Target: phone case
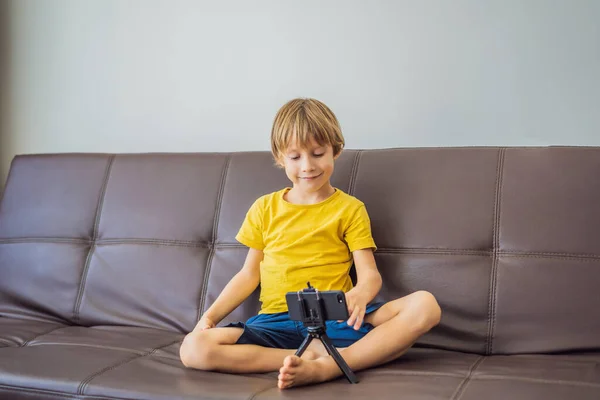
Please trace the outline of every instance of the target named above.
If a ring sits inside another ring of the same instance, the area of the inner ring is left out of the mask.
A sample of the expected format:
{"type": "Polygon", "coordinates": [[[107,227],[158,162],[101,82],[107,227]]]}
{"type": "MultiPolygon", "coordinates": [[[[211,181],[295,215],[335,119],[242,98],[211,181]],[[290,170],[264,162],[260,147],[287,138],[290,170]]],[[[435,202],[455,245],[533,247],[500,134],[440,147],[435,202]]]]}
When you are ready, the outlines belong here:
{"type": "MultiPolygon", "coordinates": [[[[318,292],[323,308],[323,320],[347,320],[349,317],[344,292],[342,291],[320,291],[318,292]]],[[[287,292],[286,297],[290,319],[299,321],[303,321],[303,315],[298,298],[298,292],[287,292]]],[[[316,311],[318,307],[317,292],[306,292],[302,291],[301,294],[307,307],[316,311]]]]}

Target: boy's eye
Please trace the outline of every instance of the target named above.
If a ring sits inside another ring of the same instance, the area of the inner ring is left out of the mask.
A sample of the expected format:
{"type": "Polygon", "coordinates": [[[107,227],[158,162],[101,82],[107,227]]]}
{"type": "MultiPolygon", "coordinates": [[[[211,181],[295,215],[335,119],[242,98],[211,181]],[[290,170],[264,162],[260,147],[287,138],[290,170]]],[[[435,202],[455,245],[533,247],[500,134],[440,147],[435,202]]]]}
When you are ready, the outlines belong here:
{"type": "Polygon", "coordinates": [[[295,160],[297,160],[301,157],[297,156],[289,156],[290,159],[295,160]]]}
{"type": "Polygon", "coordinates": [[[316,157],[321,157],[325,154],[324,153],[321,153],[317,154],[312,154],[316,157]]]}

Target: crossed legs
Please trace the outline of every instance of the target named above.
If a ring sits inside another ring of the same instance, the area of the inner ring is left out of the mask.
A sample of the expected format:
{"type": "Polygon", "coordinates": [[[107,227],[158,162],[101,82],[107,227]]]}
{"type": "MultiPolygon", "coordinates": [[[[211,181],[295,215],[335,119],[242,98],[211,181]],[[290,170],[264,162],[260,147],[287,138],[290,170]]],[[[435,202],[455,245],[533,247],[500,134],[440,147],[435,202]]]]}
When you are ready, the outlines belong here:
{"type": "MultiPolygon", "coordinates": [[[[342,374],[334,359],[328,355],[320,342],[314,339],[301,358],[294,355],[295,350],[268,348],[255,345],[235,344],[244,330],[238,328],[214,328],[199,332],[193,332],[186,336],[180,350],[181,360],[186,367],[232,373],[250,373],[279,371],[278,382],[279,389],[331,380],[342,374]]],[[[387,303],[376,311],[366,316],[365,321],[371,323],[375,328],[359,341],[339,352],[352,370],[357,371],[391,361],[399,357],[409,349],[417,339],[439,323],[441,316],[441,310],[434,296],[424,291],[419,291],[387,303]]]]}

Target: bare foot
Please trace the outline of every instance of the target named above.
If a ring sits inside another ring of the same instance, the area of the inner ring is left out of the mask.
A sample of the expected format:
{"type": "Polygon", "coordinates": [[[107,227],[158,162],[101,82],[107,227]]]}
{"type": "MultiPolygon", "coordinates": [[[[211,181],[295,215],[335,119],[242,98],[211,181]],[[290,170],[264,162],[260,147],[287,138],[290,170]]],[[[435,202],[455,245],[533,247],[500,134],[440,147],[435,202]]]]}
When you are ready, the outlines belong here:
{"type": "Polygon", "coordinates": [[[308,360],[302,359],[294,355],[285,358],[278,377],[278,387],[281,389],[321,382],[332,379],[328,366],[326,357],[321,357],[316,360],[308,360]]]}
{"type": "MultiPolygon", "coordinates": [[[[308,347],[308,348],[305,353],[310,351],[311,352],[316,355],[318,356],[313,359],[319,358],[317,357],[328,356],[329,354],[325,347],[320,340],[313,340],[308,347]]],[[[302,358],[306,358],[304,356],[304,354],[302,358]]]]}
{"type": "Polygon", "coordinates": [[[315,360],[323,356],[323,355],[311,350],[305,350],[301,357],[304,360],[315,360]]]}

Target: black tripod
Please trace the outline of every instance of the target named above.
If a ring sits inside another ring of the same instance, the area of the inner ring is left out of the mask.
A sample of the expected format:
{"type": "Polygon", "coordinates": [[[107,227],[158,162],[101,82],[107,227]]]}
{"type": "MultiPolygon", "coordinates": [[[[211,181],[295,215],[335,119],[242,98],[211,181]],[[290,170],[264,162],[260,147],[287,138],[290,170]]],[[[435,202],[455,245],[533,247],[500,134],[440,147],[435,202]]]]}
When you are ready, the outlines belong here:
{"type": "Polygon", "coordinates": [[[320,300],[318,291],[316,291],[318,303],[317,309],[308,308],[309,312],[306,312],[307,308],[301,296],[301,292],[298,292],[298,300],[302,305],[301,309],[303,314],[303,323],[308,330],[308,334],[294,355],[300,357],[308,347],[311,341],[316,338],[321,341],[329,354],[336,362],[350,383],[357,383],[359,382],[356,376],[347,364],[338,351],[333,345],[330,338],[327,336],[326,331],[325,321],[323,317],[323,306],[320,300]]]}

